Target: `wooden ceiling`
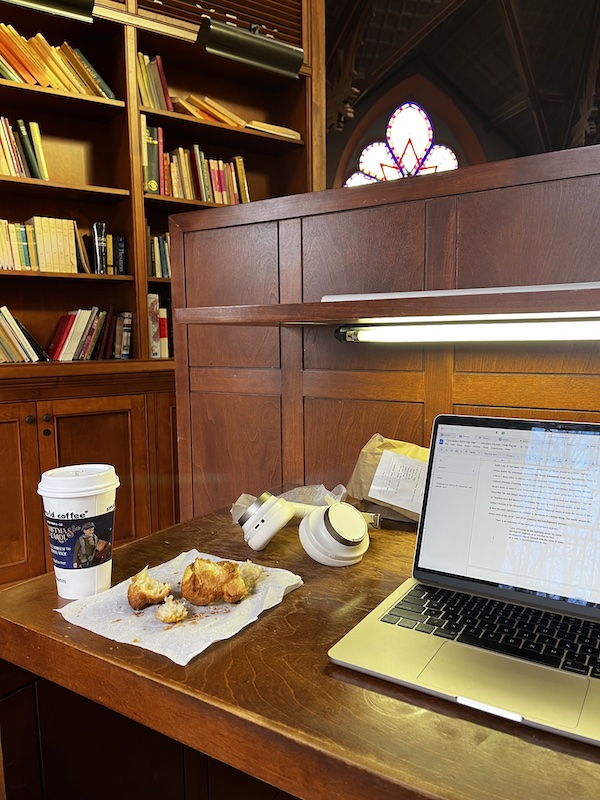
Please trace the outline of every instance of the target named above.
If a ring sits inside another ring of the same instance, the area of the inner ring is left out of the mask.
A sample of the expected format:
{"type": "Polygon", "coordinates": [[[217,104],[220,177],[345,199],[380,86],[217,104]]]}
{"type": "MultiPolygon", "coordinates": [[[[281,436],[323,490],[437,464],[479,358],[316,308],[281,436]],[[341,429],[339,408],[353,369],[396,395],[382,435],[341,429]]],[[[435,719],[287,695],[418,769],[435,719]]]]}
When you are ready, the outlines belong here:
{"type": "Polygon", "coordinates": [[[495,131],[518,156],[600,142],[599,82],[600,42],[600,2],[596,0],[326,0],[327,28],[328,130],[343,129],[352,117],[364,115],[380,88],[411,73],[426,70],[452,97],[478,115],[485,129],[495,131]]]}

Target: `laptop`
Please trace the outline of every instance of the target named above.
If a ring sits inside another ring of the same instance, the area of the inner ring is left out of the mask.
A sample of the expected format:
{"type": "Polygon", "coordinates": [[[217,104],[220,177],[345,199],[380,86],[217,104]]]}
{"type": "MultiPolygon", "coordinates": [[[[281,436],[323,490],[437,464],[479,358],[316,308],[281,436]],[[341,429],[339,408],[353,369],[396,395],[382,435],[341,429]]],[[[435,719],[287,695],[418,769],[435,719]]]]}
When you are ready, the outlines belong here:
{"type": "Polygon", "coordinates": [[[588,423],[441,415],[434,421],[422,511],[418,526],[412,578],[408,579],[331,648],[328,655],[334,663],[531,726],[600,745],[600,425],[588,423]]]}

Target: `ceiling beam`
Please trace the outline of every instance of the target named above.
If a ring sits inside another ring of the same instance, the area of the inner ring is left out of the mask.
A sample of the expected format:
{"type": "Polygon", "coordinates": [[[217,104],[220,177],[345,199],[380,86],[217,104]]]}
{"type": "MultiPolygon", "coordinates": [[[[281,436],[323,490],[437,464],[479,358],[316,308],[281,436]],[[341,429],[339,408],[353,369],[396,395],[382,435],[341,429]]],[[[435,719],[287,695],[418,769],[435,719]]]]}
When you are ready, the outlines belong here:
{"type": "Polygon", "coordinates": [[[395,45],[390,56],[376,66],[368,77],[370,86],[377,84],[388,74],[410,57],[430,34],[465,4],[466,0],[444,0],[417,25],[408,34],[401,43],[395,45]]]}
{"type": "Polygon", "coordinates": [[[522,89],[529,101],[538,137],[542,150],[547,151],[552,150],[552,143],[541,104],[539,92],[536,85],[532,67],[521,27],[514,7],[513,0],[498,0],[506,30],[509,43],[513,52],[515,63],[515,67],[521,83],[522,89]]]}
{"type": "Polygon", "coordinates": [[[581,63],[581,67],[578,77],[576,88],[573,94],[567,122],[562,143],[562,149],[572,146],[572,138],[574,134],[574,130],[582,111],[591,109],[597,102],[595,95],[596,84],[600,61],[600,5],[596,2],[581,63]]]}

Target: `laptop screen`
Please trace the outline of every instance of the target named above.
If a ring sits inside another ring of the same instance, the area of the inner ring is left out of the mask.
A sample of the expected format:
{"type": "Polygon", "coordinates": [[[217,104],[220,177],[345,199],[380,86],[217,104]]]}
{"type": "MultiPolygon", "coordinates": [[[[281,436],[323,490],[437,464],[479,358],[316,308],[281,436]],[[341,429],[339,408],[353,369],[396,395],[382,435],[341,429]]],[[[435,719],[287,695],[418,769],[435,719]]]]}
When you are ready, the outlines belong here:
{"type": "Polygon", "coordinates": [[[427,479],[415,561],[415,576],[432,573],[484,584],[499,590],[526,593],[540,599],[572,603],[593,608],[600,607],[600,425],[511,419],[446,416],[437,417],[433,431],[427,479]]]}

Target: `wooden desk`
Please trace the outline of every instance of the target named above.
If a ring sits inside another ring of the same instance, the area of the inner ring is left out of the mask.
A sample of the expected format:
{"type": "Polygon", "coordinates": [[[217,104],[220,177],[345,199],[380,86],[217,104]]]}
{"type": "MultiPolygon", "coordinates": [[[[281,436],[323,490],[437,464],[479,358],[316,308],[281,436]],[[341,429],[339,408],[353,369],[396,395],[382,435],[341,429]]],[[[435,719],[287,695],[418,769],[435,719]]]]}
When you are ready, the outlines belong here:
{"type": "MultiPolygon", "coordinates": [[[[301,575],[306,583],[232,639],[214,645],[184,668],[143,649],[112,642],[66,623],[53,609],[57,603],[53,575],[43,576],[0,592],[0,657],[305,800],[399,800],[403,798],[448,798],[454,800],[490,800],[494,798],[596,800],[600,783],[600,750],[464,708],[334,666],[327,659],[326,650],[409,573],[414,543],[412,532],[377,531],[361,565],[338,569],[314,564],[300,548],[295,527],[290,527],[253,559],[266,565],[285,567],[301,575]]],[[[147,564],[155,565],[193,547],[224,557],[246,558],[251,554],[227,512],[185,522],[116,551],[112,581],[120,582],[147,564]]]]}

